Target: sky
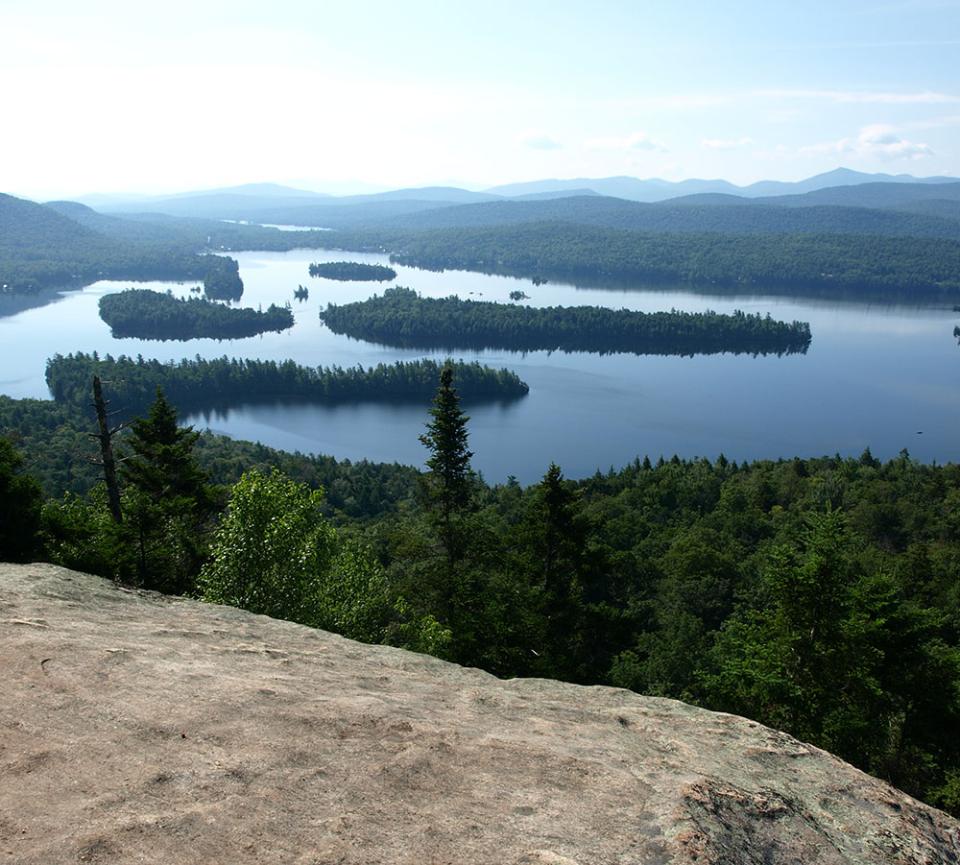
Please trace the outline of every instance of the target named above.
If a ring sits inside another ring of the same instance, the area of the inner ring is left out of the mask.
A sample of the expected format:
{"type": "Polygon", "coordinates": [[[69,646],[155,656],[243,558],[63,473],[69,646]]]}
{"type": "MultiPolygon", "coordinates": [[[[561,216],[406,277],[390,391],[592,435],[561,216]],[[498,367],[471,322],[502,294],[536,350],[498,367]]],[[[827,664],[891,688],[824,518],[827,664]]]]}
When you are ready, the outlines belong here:
{"type": "Polygon", "coordinates": [[[0,191],[40,199],[115,192],[161,193],[270,181],[341,194],[407,186],[454,185],[480,189],[503,183],[552,177],[722,178],[742,184],[762,179],[796,180],[841,166],[873,172],[960,176],[960,0],[807,1],[595,0],[270,0],[164,0],[163,4],[138,0],[0,0],[0,191]]]}

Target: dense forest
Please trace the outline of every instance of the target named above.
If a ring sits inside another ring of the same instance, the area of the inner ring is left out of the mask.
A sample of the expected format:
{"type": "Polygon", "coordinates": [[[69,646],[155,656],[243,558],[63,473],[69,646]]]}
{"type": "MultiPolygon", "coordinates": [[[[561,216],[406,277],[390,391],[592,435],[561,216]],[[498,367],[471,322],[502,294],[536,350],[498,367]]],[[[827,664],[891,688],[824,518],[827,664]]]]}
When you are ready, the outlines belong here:
{"type": "Polygon", "coordinates": [[[331,330],[360,339],[392,345],[417,348],[446,347],[607,352],[631,352],[640,354],[757,353],[784,353],[805,352],[811,340],[809,325],[802,322],[784,323],[760,315],[677,312],[646,313],[597,307],[536,307],[449,298],[425,298],[410,289],[397,287],[364,301],[329,306],[319,315],[331,330]]]}
{"type": "MultiPolygon", "coordinates": [[[[217,487],[205,471],[203,438],[177,427],[175,410],[161,394],[120,437],[122,521],[111,517],[101,485],[84,497],[45,500],[25,469],[61,458],[38,438],[20,438],[20,454],[5,442],[0,450],[0,507],[17,506],[17,530],[0,535],[0,557],[24,559],[37,556],[146,587],[204,597],[379,642],[425,651],[504,676],[531,675],[616,685],[746,715],[819,745],[939,807],[960,814],[960,535],[960,466],[922,466],[905,453],[883,464],[871,455],[743,463],[703,459],[639,460],[622,470],[570,482],[556,465],[545,466],[543,481],[524,489],[514,482],[489,487],[470,470],[469,421],[460,408],[452,369],[444,369],[424,436],[426,472],[368,473],[369,483],[390,482],[390,491],[368,497],[369,511],[353,502],[354,517],[327,509],[317,474],[300,482],[244,449],[225,459],[241,476],[231,488],[217,487]]],[[[326,498],[357,480],[333,470],[326,498]]],[[[34,427],[41,403],[21,407],[20,423],[34,427]]],[[[0,399],[0,420],[10,424],[17,409],[0,399]]]]}
{"type": "Polygon", "coordinates": [[[81,225],[52,209],[16,198],[0,194],[0,288],[6,292],[34,291],[47,286],[70,286],[102,279],[202,279],[206,273],[206,261],[180,248],[156,243],[126,243],[106,236],[81,225]]]}
{"type": "Polygon", "coordinates": [[[122,292],[105,295],[99,301],[100,316],[110,327],[114,337],[168,340],[185,340],[198,338],[230,339],[247,337],[270,331],[281,331],[293,326],[294,321],[292,311],[287,307],[272,305],[265,311],[243,308],[232,308],[210,300],[198,298],[176,298],[170,293],[163,293],[145,289],[130,289],[122,292]]]}
{"type": "MultiPolygon", "coordinates": [[[[528,277],[545,276],[558,279],[591,279],[599,277],[726,286],[769,286],[802,290],[813,287],[868,291],[898,291],[914,296],[956,297],[960,291],[960,240],[842,235],[772,235],[654,234],[554,223],[504,227],[441,230],[379,237],[379,243],[392,251],[392,259],[401,264],[440,270],[461,269],[528,277]]],[[[366,247],[374,242],[370,235],[355,235],[349,242],[366,247]]]]}
{"type": "MultiPolygon", "coordinates": [[[[694,196],[651,204],[593,195],[530,201],[499,201],[460,205],[395,216],[369,225],[384,230],[409,231],[518,225],[541,222],[559,222],[642,232],[671,233],[774,234],[836,234],[957,239],[960,234],[960,219],[950,217],[946,209],[926,214],[848,206],[777,206],[764,201],[725,196],[694,196]]],[[[326,224],[337,228],[337,214],[332,212],[326,224]]],[[[343,228],[355,227],[344,220],[343,228]]]]}
{"type": "Polygon", "coordinates": [[[225,265],[202,253],[212,250],[288,250],[299,247],[324,248],[331,243],[330,232],[287,232],[259,226],[235,225],[209,220],[182,219],[150,214],[121,218],[102,215],[82,205],[66,202],[42,205],[0,193],[0,292],[34,292],[43,288],[76,286],[103,279],[158,280],[203,280],[211,276],[211,296],[237,298],[243,286],[231,280],[225,265]]]}
{"type": "MultiPolygon", "coordinates": [[[[275,468],[300,482],[325,489],[324,511],[339,521],[375,517],[413,498],[418,472],[408,466],[336,459],[329,456],[283,452],[261,444],[236,440],[206,431],[197,440],[194,451],[199,463],[216,485],[234,484],[246,470],[253,468],[269,471],[275,468]]],[[[102,469],[90,460],[95,455],[90,436],[94,424],[89,406],[32,399],[15,399],[0,395],[0,437],[14,442],[24,455],[27,472],[38,480],[45,495],[56,499],[68,494],[85,496],[102,481],[102,469]]],[[[106,385],[111,400],[110,407],[118,423],[130,421],[136,412],[113,397],[114,384],[106,385]]],[[[124,429],[118,438],[122,441],[126,433],[124,429]]]]}
{"type": "Polygon", "coordinates": [[[397,277],[396,271],[391,268],[381,265],[344,261],[331,262],[311,263],[308,269],[310,276],[346,281],[391,281],[397,277]]]}
{"type": "MultiPolygon", "coordinates": [[[[77,353],[49,359],[46,370],[46,381],[54,400],[82,409],[90,400],[89,389],[93,374],[110,381],[115,402],[128,411],[142,411],[151,403],[159,386],[178,406],[192,408],[295,397],[319,403],[350,402],[373,400],[429,404],[442,364],[428,359],[365,367],[304,367],[292,361],[281,362],[249,359],[185,359],[178,363],[77,353]]],[[[525,396],[530,388],[513,372],[460,361],[449,365],[455,372],[463,398],[469,401],[508,400],[525,396]]]]}
{"type": "Polygon", "coordinates": [[[212,255],[204,256],[206,267],[204,279],[204,292],[208,299],[237,301],[241,299],[243,292],[243,283],[239,275],[239,266],[237,261],[228,257],[212,255]]]}

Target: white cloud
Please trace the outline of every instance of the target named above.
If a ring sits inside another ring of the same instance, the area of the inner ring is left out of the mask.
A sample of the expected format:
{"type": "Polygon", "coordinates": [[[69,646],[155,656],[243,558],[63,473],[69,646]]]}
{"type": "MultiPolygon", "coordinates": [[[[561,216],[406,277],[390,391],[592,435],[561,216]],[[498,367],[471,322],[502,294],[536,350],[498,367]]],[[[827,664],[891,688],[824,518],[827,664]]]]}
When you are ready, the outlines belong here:
{"type": "Polygon", "coordinates": [[[636,132],[629,135],[620,137],[601,137],[588,140],[584,146],[589,150],[640,151],[667,152],[667,147],[660,141],[643,132],[636,132]]]}
{"type": "Polygon", "coordinates": [[[856,138],[843,138],[837,141],[823,143],[801,148],[801,152],[814,154],[833,153],[866,157],[874,157],[886,160],[909,159],[916,159],[932,156],[934,152],[930,146],[924,143],[914,142],[900,137],[895,127],[885,124],[872,124],[862,128],[856,138]]]}
{"type": "Polygon", "coordinates": [[[529,131],[520,136],[521,143],[528,147],[538,150],[558,150],[563,148],[563,144],[558,140],[544,133],[536,131],[529,131]]]}
{"type": "Polygon", "coordinates": [[[960,96],[946,93],[930,91],[908,92],[796,89],[756,91],[757,96],[776,99],[805,99],[832,102],[842,104],[943,104],[960,102],[960,96]]]}
{"type": "Polygon", "coordinates": [[[722,151],[729,150],[733,150],[753,144],[754,140],[752,138],[744,136],[736,139],[705,139],[701,140],[701,148],[709,150],[718,150],[722,151]]]}

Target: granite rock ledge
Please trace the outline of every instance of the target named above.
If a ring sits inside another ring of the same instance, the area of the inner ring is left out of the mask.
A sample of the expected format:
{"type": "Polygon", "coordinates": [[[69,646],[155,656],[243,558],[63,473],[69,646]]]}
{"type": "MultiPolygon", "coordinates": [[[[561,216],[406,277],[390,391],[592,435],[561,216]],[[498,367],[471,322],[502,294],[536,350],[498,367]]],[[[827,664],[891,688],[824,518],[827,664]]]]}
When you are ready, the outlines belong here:
{"type": "Polygon", "coordinates": [[[508,681],[402,650],[360,644],[328,633],[227,608],[121,588],[108,581],[44,564],[0,566],[0,864],[47,865],[74,863],[369,865],[373,863],[416,865],[761,865],[947,865],[960,862],[960,823],[816,748],[745,719],[620,690],[529,679],[508,681]]]}

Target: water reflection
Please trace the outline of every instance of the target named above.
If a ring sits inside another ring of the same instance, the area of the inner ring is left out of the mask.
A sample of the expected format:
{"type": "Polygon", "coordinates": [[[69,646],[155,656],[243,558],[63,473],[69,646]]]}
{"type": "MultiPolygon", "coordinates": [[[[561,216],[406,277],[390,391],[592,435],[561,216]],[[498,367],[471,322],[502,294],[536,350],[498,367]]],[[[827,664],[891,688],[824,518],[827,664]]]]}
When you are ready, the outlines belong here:
{"type": "MultiPolygon", "coordinates": [[[[628,463],[639,455],[725,456],[734,460],[830,454],[858,455],[867,446],[880,458],[894,457],[905,446],[918,460],[960,460],[960,351],[951,332],[960,319],[950,304],[906,299],[787,297],[751,289],[745,294],[662,286],[586,286],[552,281],[539,286],[511,277],[449,271],[442,273],[398,266],[398,283],[434,297],[453,295],[508,302],[510,291],[525,291],[532,305],[594,305],[649,311],[669,309],[760,312],[785,321],[810,321],[813,341],[807,354],[759,357],[724,354],[698,357],[566,354],[558,352],[455,351],[454,358],[514,369],[532,388],[528,397],[514,404],[468,406],[474,464],[492,481],[515,475],[523,482],[537,480],[553,459],[574,478],[628,463]]],[[[100,295],[132,286],[131,281],[97,283],[80,291],[56,292],[0,318],[0,391],[13,396],[48,397],[43,375],[47,358],[58,352],[85,351],[177,360],[187,357],[244,357],[294,361],[308,365],[366,366],[425,357],[444,359],[451,351],[399,349],[338,337],[321,323],[318,312],[329,303],[348,303],[384,291],[377,283],[340,283],[306,276],[310,261],[352,260],[387,264],[384,255],[299,250],[288,253],[237,253],[246,288],[241,305],[254,307],[287,302],[301,283],[309,289],[309,299],[294,305],[295,326],[286,332],[226,342],[206,340],[172,344],[113,338],[96,311],[100,295]]],[[[418,440],[427,419],[426,406],[372,404],[324,406],[279,400],[210,408],[188,417],[192,424],[290,450],[421,464],[426,454],[418,440]]],[[[149,286],[184,296],[191,284],[157,283],[149,286]]]]}

